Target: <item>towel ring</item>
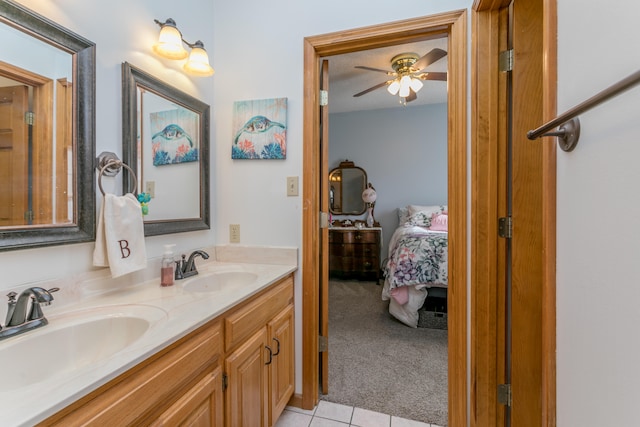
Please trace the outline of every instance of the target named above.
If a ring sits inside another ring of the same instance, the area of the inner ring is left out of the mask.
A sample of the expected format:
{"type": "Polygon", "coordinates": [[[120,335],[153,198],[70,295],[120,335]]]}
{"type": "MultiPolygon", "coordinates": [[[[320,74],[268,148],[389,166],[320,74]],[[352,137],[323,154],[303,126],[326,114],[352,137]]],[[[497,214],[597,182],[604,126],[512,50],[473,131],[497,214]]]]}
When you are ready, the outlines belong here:
{"type": "Polygon", "coordinates": [[[102,185],[101,181],[103,174],[108,171],[111,172],[113,176],[123,167],[129,171],[131,175],[133,183],[133,190],[130,192],[135,195],[137,187],[137,178],[135,173],[130,166],[124,163],[120,160],[116,158],[114,159],[108,160],[100,170],[99,174],[98,181],[99,188],[103,196],[105,195],[102,185]]]}

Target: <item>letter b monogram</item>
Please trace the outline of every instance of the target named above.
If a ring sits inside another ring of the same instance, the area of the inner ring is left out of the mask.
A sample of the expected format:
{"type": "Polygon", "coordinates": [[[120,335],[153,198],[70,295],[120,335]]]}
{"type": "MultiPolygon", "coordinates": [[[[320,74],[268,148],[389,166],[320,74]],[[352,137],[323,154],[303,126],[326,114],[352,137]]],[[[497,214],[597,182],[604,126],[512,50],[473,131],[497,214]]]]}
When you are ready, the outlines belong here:
{"type": "Polygon", "coordinates": [[[123,259],[129,257],[131,253],[131,251],[128,247],[128,241],[126,240],[119,240],[118,242],[120,246],[121,254],[123,259]]]}

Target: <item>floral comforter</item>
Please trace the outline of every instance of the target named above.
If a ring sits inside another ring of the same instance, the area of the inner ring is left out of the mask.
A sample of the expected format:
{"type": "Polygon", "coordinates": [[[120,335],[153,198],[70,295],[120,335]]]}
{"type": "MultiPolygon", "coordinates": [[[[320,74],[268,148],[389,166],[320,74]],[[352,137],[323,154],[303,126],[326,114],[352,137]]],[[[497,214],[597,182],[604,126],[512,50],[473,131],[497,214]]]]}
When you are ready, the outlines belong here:
{"type": "Polygon", "coordinates": [[[445,287],[448,281],[448,232],[432,231],[422,227],[414,226],[406,226],[397,228],[390,241],[389,248],[389,257],[385,267],[385,288],[388,284],[388,290],[403,286],[416,285],[423,285],[445,287]]]}

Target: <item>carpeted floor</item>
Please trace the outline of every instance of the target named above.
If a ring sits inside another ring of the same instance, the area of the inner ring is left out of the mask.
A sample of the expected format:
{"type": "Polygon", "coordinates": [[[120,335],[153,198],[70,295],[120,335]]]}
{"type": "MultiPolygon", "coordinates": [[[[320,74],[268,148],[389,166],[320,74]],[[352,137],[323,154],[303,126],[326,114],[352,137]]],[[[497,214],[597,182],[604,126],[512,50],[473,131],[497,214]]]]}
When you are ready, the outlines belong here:
{"type": "Polygon", "coordinates": [[[330,280],[329,292],[329,395],[321,395],[321,399],[442,426],[447,426],[447,331],[442,329],[410,328],[392,318],[387,309],[389,303],[380,299],[381,287],[372,282],[330,280]]]}

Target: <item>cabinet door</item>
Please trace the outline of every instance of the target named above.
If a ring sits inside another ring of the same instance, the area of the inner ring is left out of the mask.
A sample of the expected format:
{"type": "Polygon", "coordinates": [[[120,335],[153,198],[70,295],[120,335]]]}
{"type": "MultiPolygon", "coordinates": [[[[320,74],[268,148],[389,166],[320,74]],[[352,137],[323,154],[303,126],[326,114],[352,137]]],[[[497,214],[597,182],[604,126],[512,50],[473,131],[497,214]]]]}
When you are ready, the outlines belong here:
{"type": "Polygon", "coordinates": [[[269,354],[266,348],[267,338],[267,328],[263,327],[248,339],[225,359],[225,368],[228,378],[228,384],[226,406],[226,427],[268,427],[268,370],[265,364],[269,359],[269,354]]]}
{"type": "Polygon", "coordinates": [[[212,372],[208,374],[186,393],[154,422],[151,426],[209,427],[223,427],[223,416],[224,412],[223,399],[221,367],[218,367],[212,372]]]}
{"type": "Polygon", "coordinates": [[[273,352],[272,362],[269,366],[270,402],[270,425],[274,425],[287,404],[294,391],[294,313],[293,306],[289,306],[279,314],[268,324],[269,340],[269,345],[273,352]]]}

